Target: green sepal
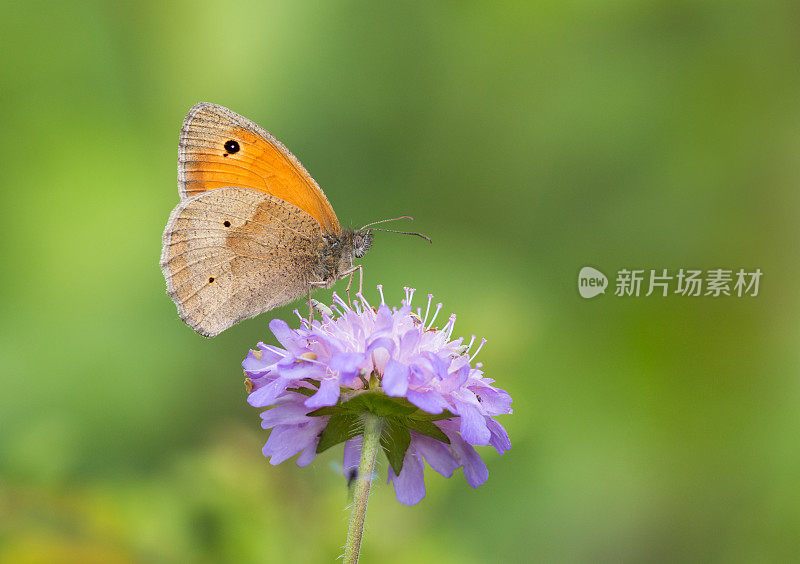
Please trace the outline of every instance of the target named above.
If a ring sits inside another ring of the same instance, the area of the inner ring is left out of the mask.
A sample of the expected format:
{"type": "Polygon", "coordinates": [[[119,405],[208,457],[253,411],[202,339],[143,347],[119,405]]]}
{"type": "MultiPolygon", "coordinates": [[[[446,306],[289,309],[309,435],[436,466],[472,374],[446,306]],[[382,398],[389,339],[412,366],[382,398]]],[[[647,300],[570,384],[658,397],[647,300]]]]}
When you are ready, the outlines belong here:
{"type": "Polygon", "coordinates": [[[316,452],[320,453],[335,445],[348,440],[358,435],[364,433],[359,419],[355,414],[347,413],[339,413],[332,416],[327,425],[321,434],[317,447],[316,452]]]}
{"type": "Polygon", "coordinates": [[[408,429],[403,422],[396,417],[390,417],[386,419],[386,423],[380,439],[381,445],[394,472],[398,477],[402,470],[405,454],[410,444],[411,437],[408,429]]]}
{"type": "Polygon", "coordinates": [[[364,392],[347,401],[342,404],[343,408],[349,411],[358,413],[368,411],[380,417],[400,417],[410,415],[417,408],[407,402],[403,403],[405,398],[392,398],[379,392],[364,392]]]}
{"type": "Polygon", "coordinates": [[[334,415],[345,412],[345,411],[341,406],[336,405],[332,406],[325,406],[312,411],[306,414],[306,416],[313,417],[318,417],[323,416],[334,415]]]}
{"type": "Polygon", "coordinates": [[[449,411],[445,410],[441,413],[437,414],[432,414],[420,409],[410,415],[409,414],[409,418],[419,421],[435,421],[453,418],[455,415],[449,411]]]}
{"type": "Polygon", "coordinates": [[[417,420],[409,418],[406,418],[403,422],[407,428],[419,434],[433,438],[449,445],[450,441],[446,434],[430,420],[417,420]]]}

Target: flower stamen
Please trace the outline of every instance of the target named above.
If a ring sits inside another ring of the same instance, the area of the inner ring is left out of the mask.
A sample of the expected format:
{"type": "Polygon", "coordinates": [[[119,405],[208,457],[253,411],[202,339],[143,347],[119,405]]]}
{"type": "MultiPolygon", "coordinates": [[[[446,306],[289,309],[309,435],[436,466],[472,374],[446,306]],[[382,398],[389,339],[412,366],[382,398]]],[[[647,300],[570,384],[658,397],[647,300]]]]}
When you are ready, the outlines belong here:
{"type": "Polygon", "coordinates": [[[482,338],[480,344],[473,355],[470,358],[470,362],[472,362],[478,354],[484,345],[487,341],[485,338],[482,338]]]}
{"type": "Polygon", "coordinates": [[[456,314],[453,313],[449,318],[447,324],[443,328],[444,335],[446,340],[450,340],[453,331],[456,318],[456,314]]]}
{"type": "Polygon", "coordinates": [[[468,354],[472,347],[476,339],[476,335],[472,334],[474,335],[471,335],[471,339],[465,350],[464,354],[468,354]]]}
{"type": "Polygon", "coordinates": [[[429,312],[431,303],[433,298],[433,294],[428,294],[428,299],[427,306],[425,312],[425,314],[423,320],[423,324],[426,324],[427,322],[429,312]]]}
{"type": "Polygon", "coordinates": [[[372,307],[360,291],[355,295],[361,300],[363,307],[364,305],[364,311],[370,310],[374,309],[372,307]]]}
{"type": "Polygon", "coordinates": [[[426,327],[426,331],[431,329],[436,318],[444,305],[441,302],[437,304],[437,305],[430,322],[426,327]]]}
{"type": "Polygon", "coordinates": [[[346,311],[350,311],[351,309],[345,301],[335,292],[333,292],[332,296],[335,303],[341,307],[346,313],[346,311]]]}

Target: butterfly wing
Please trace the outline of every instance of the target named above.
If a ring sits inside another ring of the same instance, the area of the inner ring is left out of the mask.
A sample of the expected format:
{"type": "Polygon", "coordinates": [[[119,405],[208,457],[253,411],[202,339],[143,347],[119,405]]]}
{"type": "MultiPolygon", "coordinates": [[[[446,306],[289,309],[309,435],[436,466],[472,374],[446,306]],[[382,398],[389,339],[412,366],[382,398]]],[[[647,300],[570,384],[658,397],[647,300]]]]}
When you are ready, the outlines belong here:
{"type": "Polygon", "coordinates": [[[178,183],[181,200],[210,190],[233,186],[249,188],[277,197],[301,209],[317,221],[326,234],[341,234],[341,228],[332,207],[321,189],[295,156],[267,131],[240,115],[222,106],[204,102],[196,105],[187,114],[180,132],[178,171],[178,183]]]}
{"type": "Polygon", "coordinates": [[[201,335],[213,337],[238,322],[292,301],[306,293],[315,262],[325,244],[320,227],[314,218],[300,209],[276,197],[246,188],[229,187],[202,193],[180,202],[173,211],[164,232],[161,265],[167,284],[167,292],[176,304],[180,318],[201,335]]]}

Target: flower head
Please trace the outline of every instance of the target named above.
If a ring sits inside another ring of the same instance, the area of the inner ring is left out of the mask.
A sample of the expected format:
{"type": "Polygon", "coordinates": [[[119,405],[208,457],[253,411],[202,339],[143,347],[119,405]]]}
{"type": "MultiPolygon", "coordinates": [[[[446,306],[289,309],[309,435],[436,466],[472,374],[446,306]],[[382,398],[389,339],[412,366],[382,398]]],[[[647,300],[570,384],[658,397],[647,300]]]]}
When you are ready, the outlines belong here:
{"type": "Polygon", "coordinates": [[[268,325],[282,347],[260,344],[242,363],[248,379],[249,403],[256,407],[272,407],[261,414],[264,429],[273,429],[262,451],[275,465],[299,453],[297,464],[305,467],[318,453],[340,442],[345,442],[344,465],[346,473],[358,466],[363,430],[359,422],[366,412],[384,420],[381,445],[389,461],[388,475],[399,502],[412,506],[424,498],[423,460],[436,471],[448,478],[460,466],[472,488],[483,484],[489,472],[472,445],[491,445],[502,455],[510,446],[509,434],[493,416],[512,412],[509,393],[492,385],[494,381],[483,376],[482,363],[472,363],[485,342],[484,338],[475,348],[475,336],[465,345],[462,338],[451,340],[456,317],[452,314],[442,328],[433,328],[443,304],[432,305],[432,294],[424,307],[412,308],[414,290],[407,288],[400,308],[386,305],[382,287],[378,286],[381,302],[373,308],[360,293],[352,307],[335,294],[332,309],[318,304],[323,320],[310,322],[301,318],[300,328],[292,330],[284,320],[274,319],[268,325]]]}

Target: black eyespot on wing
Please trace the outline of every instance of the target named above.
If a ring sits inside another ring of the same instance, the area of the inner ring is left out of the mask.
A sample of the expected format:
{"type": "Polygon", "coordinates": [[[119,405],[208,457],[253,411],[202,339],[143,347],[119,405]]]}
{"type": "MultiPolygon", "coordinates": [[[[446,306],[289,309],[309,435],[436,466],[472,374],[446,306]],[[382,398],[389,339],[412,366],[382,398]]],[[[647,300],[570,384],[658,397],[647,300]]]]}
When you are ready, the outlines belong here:
{"type": "Polygon", "coordinates": [[[223,223],[224,226],[226,227],[230,227],[231,225],[230,221],[226,220],[223,223]]]}
{"type": "Polygon", "coordinates": [[[214,277],[209,277],[209,283],[213,283],[215,279],[214,277]]]}
{"type": "Polygon", "coordinates": [[[225,151],[229,154],[233,154],[239,151],[240,147],[237,141],[233,140],[229,140],[225,142],[224,147],[225,151]]]}

